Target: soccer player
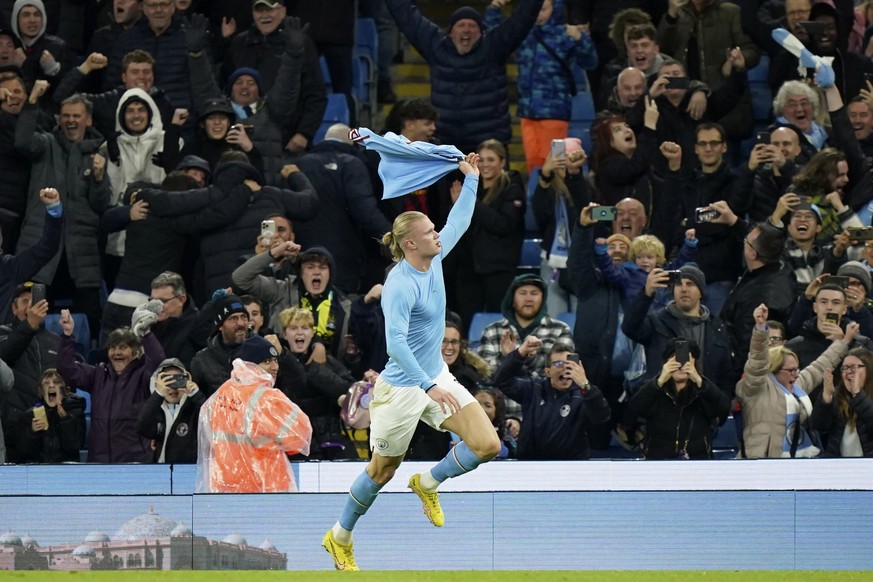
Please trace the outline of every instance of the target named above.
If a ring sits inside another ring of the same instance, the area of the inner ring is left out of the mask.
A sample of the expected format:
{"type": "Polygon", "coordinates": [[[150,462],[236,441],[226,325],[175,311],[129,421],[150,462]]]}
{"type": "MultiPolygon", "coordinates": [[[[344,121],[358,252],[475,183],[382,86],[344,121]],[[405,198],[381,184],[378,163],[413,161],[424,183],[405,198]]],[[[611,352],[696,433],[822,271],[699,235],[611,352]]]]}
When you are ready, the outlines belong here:
{"type": "Polygon", "coordinates": [[[338,522],[324,535],[323,544],[339,570],[358,570],[353,553],[352,531],[358,519],[369,509],[381,489],[394,475],[402,461],[419,419],[437,429],[455,432],[463,439],[430,471],[412,476],[408,486],[422,501],[425,515],[435,527],[443,526],[444,518],[435,489],[446,479],[464,474],[496,456],[500,450],[500,441],[482,407],[450,373],[441,356],[441,345],[445,328],[446,297],[443,279],[442,260],[452,249],[469,226],[476,201],[479,175],[478,154],[470,154],[458,165],[465,177],[461,190],[453,189],[454,204],[444,229],[438,233],[425,214],[407,211],[395,219],[392,229],[382,240],[398,264],[387,277],[382,294],[382,306],[385,314],[387,349],[390,359],[375,385],[374,398],[370,405],[372,461],[353,483],[338,522]]]}

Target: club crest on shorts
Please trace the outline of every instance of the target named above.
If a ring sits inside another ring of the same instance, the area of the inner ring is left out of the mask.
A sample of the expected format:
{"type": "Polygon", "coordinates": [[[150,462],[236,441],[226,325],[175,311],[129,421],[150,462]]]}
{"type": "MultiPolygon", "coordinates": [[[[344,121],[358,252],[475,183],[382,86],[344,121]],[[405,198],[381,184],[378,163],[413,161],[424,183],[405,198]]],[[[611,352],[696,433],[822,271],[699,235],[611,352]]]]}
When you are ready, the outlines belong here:
{"type": "Polygon", "coordinates": [[[375,441],[376,447],[380,450],[385,450],[388,448],[389,444],[387,440],[380,438],[375,441]]]}

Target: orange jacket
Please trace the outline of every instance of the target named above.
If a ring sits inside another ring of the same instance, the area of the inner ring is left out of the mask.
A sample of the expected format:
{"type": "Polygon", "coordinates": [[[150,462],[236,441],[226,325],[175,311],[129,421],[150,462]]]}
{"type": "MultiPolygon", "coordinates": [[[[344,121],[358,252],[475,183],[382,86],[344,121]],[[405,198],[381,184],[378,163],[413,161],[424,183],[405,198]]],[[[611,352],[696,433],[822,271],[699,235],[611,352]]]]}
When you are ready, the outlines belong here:
{"type": "Polygon", "coordinates": [[[306,414],[280,391],[262,382],[243,383],[233,378],[223,384],[208,400],[201,411],[201,455],[206,455],[209,492],[232,492],[236,493],[296,491],[296,484],[287,454],[308,453],[312,430],[310,422],[306,414]]]}

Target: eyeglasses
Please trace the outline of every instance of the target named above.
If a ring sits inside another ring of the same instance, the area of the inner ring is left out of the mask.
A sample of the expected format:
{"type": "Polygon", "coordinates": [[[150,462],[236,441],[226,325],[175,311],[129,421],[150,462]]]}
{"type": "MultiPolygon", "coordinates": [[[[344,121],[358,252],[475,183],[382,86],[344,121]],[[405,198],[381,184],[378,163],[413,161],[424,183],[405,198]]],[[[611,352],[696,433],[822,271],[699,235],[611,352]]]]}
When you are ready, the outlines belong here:
{"type": "Polygon", "coordinates": [[[169,10],[173,6],[174,2],[146,2],[142,4],[147,8],[154,10],[169,10]]]}
{"type": "Polygon", "coordinates": [[[163,303],[161,304],[166,304],[171,301],[180,297],[179,295],[175,295],[167,299],[161,298],[151,297],[150,300],[157,300],[161,302],[163,303]]]}
{"type": "Polygon", "coordinates": [[[800,371],[800,367],[795,367],[793,368],[783,368],[779,371],[784,371],[789,373],[790,374],[796,374],[800,371]]]}
{"type": "Polygon", "coordinates": [[[458,347],[461,343],[461,341],[456,339],[452,340],[444,340],[446,339],[442,340],[442,344],[443,346],[447,346],[458,347]]]}
{"type": "Polygon", "coordinates": [[[565,363],[562,359],[557,361],[553,362],[549,366],[559,368],[564,367],[565,363]]]}
{"type": "Polygon", "coordinates": [[[715,148],[724,143],[722,140],[713,140],[709,141],[697,141],[696,146],[706,149],[707,148],[715,148]]]}
{"type": "Polygon", "coordinates": [[[781,343],[785,342],[785,339],[783,337],[775,336],[771,336],[767,339],[770,344],[781,343]]]}
{"type": "Polygon", "coordinates": [[[866,367],[866,365],[860,364],[856,365],[845,365],[841,366],[841,371],[844,372],[855,372],[859,369],[867,368],[866,367]]]}

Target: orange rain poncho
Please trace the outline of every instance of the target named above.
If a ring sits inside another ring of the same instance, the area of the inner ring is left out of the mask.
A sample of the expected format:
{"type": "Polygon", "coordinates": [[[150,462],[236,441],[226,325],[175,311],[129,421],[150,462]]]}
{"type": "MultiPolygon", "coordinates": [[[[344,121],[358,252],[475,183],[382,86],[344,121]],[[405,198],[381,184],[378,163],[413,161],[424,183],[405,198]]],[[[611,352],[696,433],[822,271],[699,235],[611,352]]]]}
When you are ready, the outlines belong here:
{"type": "Polygon", "coordinates": [[[287,454],[309,453],[312,430],[309,418],[301,409],[279,390],[274,388],[272,377],[256,365],[235,359],[231,376],[203,405],[200,412],[198,434],[198,462],[196,492],[235,493],[296,492],[296,484],[287,454]]]}

